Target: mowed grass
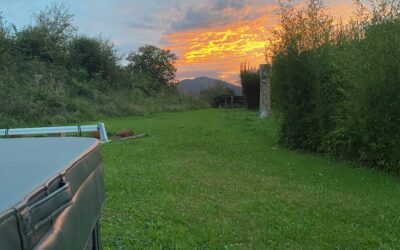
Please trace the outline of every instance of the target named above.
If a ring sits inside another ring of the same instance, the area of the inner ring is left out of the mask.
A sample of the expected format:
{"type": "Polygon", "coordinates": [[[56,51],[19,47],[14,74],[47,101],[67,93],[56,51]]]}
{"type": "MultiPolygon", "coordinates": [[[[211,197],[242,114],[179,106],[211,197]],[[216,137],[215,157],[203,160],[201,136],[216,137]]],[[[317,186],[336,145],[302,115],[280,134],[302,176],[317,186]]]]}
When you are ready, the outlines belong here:
{"type": "Polygon", "coordinates": [[[130,117],[106,121],[108,128],[115,131],[125,128],[133,128],[138,132],[144,132],[151,135],[146,139],[112,142],[103,146],[107,201],[102,220],[102,239],[105,249],[302,249],[400,249],[400,187],[398,178],[375,171],[342,164],[322,157],[293,152],[279,147],[276,138],[277,128],[273,119],[265,121],[259,120],[256,113],[243,110],[201,110],[199,111],[159,114],[146,117],[130,117]]]}

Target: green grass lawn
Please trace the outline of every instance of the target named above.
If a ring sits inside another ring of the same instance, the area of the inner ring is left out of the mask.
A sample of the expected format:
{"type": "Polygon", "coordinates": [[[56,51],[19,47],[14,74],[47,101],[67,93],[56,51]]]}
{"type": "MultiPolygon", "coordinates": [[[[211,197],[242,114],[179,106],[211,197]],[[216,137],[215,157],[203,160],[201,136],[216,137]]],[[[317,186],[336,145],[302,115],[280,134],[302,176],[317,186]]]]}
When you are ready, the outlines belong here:
{"type": "Polygon", "coordinates": [[[109,129],[115,131],[125,128],[134,128],[136,132],[144,132],[150,134],[148,138],[137,140],[114,142],[103,145],[107,201],[102,220],[102,238],[105,249],[134,249],[138,248],[169,249],[283,249],[400,249],[400,185],[398,178],[374,171],[338,163],[322,157],[293,152],[279,147],[276,138],[276,125],[273,120],[259,121],[256,113],[242,110],[201,110],[188,112],[158,114],[147,117],[134,117],[114,119],[105,122],[109,129]]]}

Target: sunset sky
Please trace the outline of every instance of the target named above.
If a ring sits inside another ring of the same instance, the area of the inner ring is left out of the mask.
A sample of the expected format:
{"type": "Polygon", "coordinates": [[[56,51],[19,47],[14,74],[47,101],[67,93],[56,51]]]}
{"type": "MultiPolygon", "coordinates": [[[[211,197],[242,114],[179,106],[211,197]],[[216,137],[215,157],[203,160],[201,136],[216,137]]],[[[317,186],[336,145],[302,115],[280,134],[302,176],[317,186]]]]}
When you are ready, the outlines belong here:
{"type": "MultiPolygon", "coordinates": [[[[238,85],[238,76],[241,62],[247,62],[255,66],[265,61],[264,53],[269,31],[277,25],[276,2],[272,0],[132,0],[90,0],[86,1],[78,0],[51,1],[45,0],[1,0],[0,9],[5,20],[19,27],[32,23],[32,15],[53,2],[63,2],[74,16],[74,24],[79,27],[79,32],[94,36],[100,36],[111,40],[116,45],[120,54],[124,55],[146,43],[170,49],[178,55],[178,79],[193,78],[199,76],[206,76],[226,80],[238,85]]],[[[327,2],[334,16],[347,16],[351,14],[351,0],[332,0],[327,2]]]]}

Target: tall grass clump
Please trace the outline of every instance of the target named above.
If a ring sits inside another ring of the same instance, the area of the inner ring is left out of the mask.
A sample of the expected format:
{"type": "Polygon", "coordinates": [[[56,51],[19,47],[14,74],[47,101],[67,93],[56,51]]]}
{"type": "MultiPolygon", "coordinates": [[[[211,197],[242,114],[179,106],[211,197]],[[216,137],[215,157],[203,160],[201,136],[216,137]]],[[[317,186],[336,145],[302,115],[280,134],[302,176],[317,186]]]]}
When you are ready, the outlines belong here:
{"type": "Polygon", "coordinates": [[[259,108],[260,96],[260,79],[259,70],[251,67],[245,63],[241,65],[240,76],[240,78],[241,82],[243,95],[244,95],[246,99],[246,105],[248,109],[257,109],[259,108]]]}
{"type": "Polygon", "coordinates": [[[327,12],[323,0],[310,0],[307,6],[297,9],[289,2],[280,2],[281,27],[275,34],[276,43],[271,47],[273,64],[271,80],[274,106],[280,114],[280,142],[291,148],[315,152],[328,153],[340,158],[354,160],[371,167],[400,172],[400,80],[400,29],[399,6],[390,1],[371,1],[371,10],[357,2],[355,17],[346,25],[333,19],[327,12]]]}

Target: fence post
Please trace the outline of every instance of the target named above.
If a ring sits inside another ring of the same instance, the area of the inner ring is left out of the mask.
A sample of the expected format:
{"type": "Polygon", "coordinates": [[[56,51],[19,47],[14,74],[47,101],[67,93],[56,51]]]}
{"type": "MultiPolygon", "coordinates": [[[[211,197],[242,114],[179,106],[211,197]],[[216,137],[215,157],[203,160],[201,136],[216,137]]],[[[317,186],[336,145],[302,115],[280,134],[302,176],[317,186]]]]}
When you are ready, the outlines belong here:
{"type": "Polygon", "coordinates": [[[260,75],[260,118],[267,118],[271,113],[271,98],[270,94],[271,90],[270,85],[270,80],[269,73],[270,75],[271,66],[267,64],[261,64],[259,69],[260,75]]]}
{"type": "Polygon", "coordinates": [[[98,126],[100,137],[100,141],[104,142],[108,142],[108,138],[104,123],[99,123],[98,126]]]}

